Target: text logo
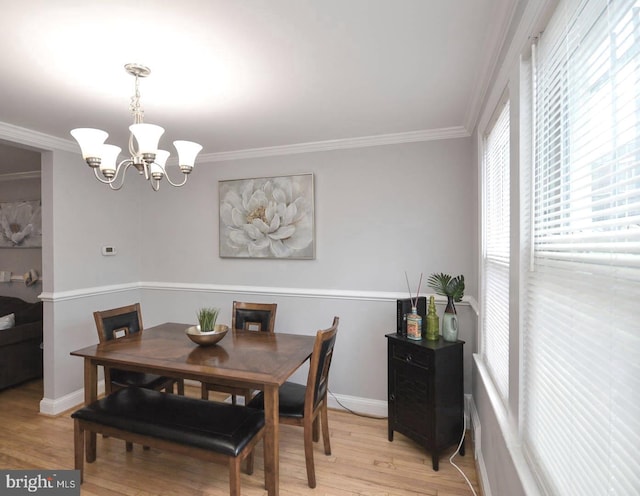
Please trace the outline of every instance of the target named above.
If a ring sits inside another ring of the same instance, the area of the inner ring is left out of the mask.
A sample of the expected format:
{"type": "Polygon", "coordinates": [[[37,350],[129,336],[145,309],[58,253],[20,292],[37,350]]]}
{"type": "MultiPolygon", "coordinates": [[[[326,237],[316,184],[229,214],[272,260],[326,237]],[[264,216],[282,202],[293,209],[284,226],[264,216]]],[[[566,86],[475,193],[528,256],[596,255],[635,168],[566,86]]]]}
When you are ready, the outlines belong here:
{"type": "Polygon", "coordinates": [[[36,495],[57,496],[80,496],[80,472],[77,470],[0,470],[0,496],[36,495]]]}

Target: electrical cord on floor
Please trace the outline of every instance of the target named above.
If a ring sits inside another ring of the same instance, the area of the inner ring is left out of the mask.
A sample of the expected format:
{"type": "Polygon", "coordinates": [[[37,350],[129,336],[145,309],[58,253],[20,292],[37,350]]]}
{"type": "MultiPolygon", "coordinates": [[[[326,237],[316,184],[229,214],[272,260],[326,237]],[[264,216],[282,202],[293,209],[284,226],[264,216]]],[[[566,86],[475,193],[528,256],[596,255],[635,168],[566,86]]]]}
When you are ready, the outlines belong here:
{"type": "Polygon", "coordinates": [[[350,413],[361,417],[375,419],[380,420],[384,420],[388,418],[389,417],[383,416],[376,416],[365,414],[359,413],[354,411],[342,404],[331,390],[327,390],[338,404],[342,408],[350,413]]]}
{"type": "Polygon", "coordinates": [[[462,436],[457,448],[454,452],[449,459],[449,463],[461,474],[470,488],[474,496],[478,496],[473,486],[467,477],[464,473],[460,468],[460,467],[453,462],[453,458],[458,454],[463,443],[465,438],[466,428],[466,418],[463,414],[463,427],[462,436]]]}
{"type": "MultiPolygon", "coordinates": [[[[465,438],[466,428],[466,418],[463,414],[463,427],[462,436],[457,448],[454,452],[449,459],[449,463],[461,474],[470,488],[474,496],[478,496],[473,486],[467,477],[461,469],[453,462],[453,458],[458,454],[463,443],[465,438]]],[[[365,414],[359,413],[354,411],[342,404],[331,390],[328,391],[339,406],[350,413],[361,417],[375,419],[380,420],[384,420],[389,417],[383,416],[376,416],[365,414]]]]}

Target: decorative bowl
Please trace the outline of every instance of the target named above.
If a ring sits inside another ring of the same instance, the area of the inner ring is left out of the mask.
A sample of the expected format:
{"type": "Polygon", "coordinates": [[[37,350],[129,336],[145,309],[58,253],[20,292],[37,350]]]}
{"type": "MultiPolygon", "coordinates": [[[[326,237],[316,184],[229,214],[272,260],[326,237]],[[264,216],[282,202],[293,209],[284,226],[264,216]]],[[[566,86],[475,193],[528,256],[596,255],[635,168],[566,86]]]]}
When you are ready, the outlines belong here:
{"type": "Polygon", "coordinates": [[[228,331],[229,327],[223,324],[216,324],[213,331],[205,332],[201,332],[199,326],[192,326],[186,329],[187,336],[195,343],[201,346],[207,346],[214,345],[220,341],[225,336],[228,331]]]}

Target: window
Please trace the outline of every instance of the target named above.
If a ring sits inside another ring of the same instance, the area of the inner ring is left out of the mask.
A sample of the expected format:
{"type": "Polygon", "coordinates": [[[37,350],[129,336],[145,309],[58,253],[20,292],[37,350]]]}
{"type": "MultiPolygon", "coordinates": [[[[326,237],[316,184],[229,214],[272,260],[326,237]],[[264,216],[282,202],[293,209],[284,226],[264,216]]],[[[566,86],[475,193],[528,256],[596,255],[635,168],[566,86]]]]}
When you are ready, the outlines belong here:
{"type": "Polygon", "coordinates": [[[484,139],[484,153],[482,181],[483,192],[482,199],[483,211],[482,234],[482,297],[481,304],[482,326],[482,340],[481,353],[485,364],[504,401],[508,400],[509,378],[509,296],[510,242],[510,131],[509,100],[498,105],[497,117],[484,139]]]}
{"type": "Polygon", "coordinates": [[[640,421],[634,414],[640,391],[640,155],[640,0],[566,0],[561,2],[535,48],[535,117],[530,210],[522,213],[532,221],[525,247],[531,251],[531,266],[523,272],[523,341],[522,438],[525,454],[549,494],[635,494],[640,486],[638,446],[640,441],[640,421]]]}

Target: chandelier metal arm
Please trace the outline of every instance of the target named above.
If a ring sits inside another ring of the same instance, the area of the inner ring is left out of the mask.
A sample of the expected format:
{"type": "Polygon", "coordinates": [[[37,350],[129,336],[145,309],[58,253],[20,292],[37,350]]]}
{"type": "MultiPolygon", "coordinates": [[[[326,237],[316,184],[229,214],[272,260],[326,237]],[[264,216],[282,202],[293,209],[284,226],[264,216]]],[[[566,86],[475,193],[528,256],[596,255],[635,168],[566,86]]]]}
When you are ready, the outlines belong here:
{"type": "Polygon", "coordinates": [[[134,163],[131,159],[126,159],[121,161],[116,168],[116,172],[112,180],[109,184],[110,188],[115,191],[120,190],[124,186],[125,178],[127,171],[134,163]],[[118,176],[120,172],[121,169],[123,171],[120,175],[120,186],[114,186],[113,184],[118,176]]]}
{"type": "Polygon", "coordinates": [[[115,175],[111,180],[107,180],[100,177],[99,173],[99,169],[98,167],[94,167],[93,169],[95,177],[102,183],[107,184],[112,184],[115,179],[115,175]]]}
{"type": "Polygon", "coordinates": [[[104,179],[99,175],[98,168],[94,168],[94,174],[97,179],[104,184],[108,184],[111,189],[115,191],[119,190],[123,187],[127,170],[135,163],[130,159],[125,159],[117,165],[115,173],[111,179],[104,179]],[[118,186],[114,186],[118,178],[120,175],[120,183],[118,186]],[[121,169],[122,171],[121,175],[120,173],[121,169]]]}
{"type": "Polygon", "coordinates": [[[188,179],[188,175],[187,173],[183,173],[183,181],[180,183],[174,183],[169,176],[168,172],[165,167],[165,177],[170,184],[175,187],[180,187],[186,184],[186,183],[188,179]]]}

